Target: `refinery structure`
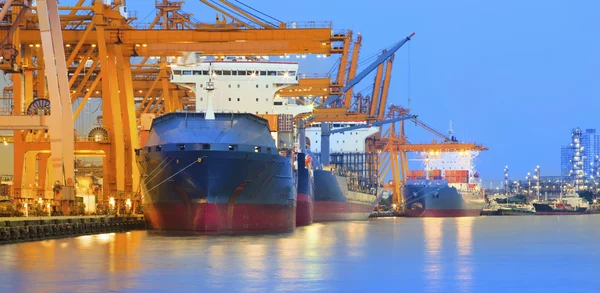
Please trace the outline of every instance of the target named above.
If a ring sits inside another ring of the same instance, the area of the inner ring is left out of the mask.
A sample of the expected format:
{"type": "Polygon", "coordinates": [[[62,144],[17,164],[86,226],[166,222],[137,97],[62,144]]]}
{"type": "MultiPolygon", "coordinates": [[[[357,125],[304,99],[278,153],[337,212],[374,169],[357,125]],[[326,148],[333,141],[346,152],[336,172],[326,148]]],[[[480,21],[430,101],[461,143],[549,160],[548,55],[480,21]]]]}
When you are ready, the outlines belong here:
{"type": "MultiPolygon", "coordinates": [[[[144,191],[154,187],[147,184],[155,175],[151,169],[141,169],[143,157],[162,150],[163,144],[150,132],[153,148],[144,148],[152,123],[176,117],[185,121],[189,118],[245,121],[253,126],[264,122],[236,114],[249,113],[267,122],[274,144],[252,146],[252,152],[265,154],[306,152],[309,145],[320,169],[337,174],[357,172],[356,162],[349,158],[361,158],[361,176],[369,172],[367,182],[349,175],[343,193],[370,194],[370,188],[384,188],[392,193],[394,207],[404,208],[402,193],[409,176],[407,153],[425,153],[430,163],[424,170],[445,170],[435,177],[451,178],[459,189],[474,189],[479,179],[470,162],[485,147],[472,143],[463,143],[428,126],[407,108],[397,105],[387,106],[394,55],[414,34],[402,39],[395,45],[379,53],[368,66],[358,67],[362,36],[351,31],[334,28],[330,21],[282,22],[259,11],[224,1],[201,1],[217,13],[217,21],[199,21],[183,9],[183,1],[156,0],[156,18],[148,25],[137,25],[135,13],[128,11],[125,0],[79,0],[73,6],[58,6],[57,0],[6,0],[2,5],[0,32],[3,41],[0,67],[12,83],[3,90],[0,115],[0,130],[10,132],[1,138],[4,144],[14,144],[13,176],[2,176],[2,199],[18,208],[36,205],[60,214],[75,214],[79,202],[84,204],[87,214],[110,209],[137,210],[141,205],[144,191]],[[309,55],[339,59],[336,73],[319,77],[307,77],[294,58],[304,58],[309,55]],[[405,123],[413,123],[437,138],[428,143],[411,143],[405,135],[405,123]],[[373,91],[365,94],[354,91],[354,86],[372,75],[373,91]],[[447,165],[449,161],[465,160],[459,167],[447,165]],[[269,57],[275,57],[281,62],[268,62],[269,57]]],[[[181,151],[193,146],[177,143],[176,148],[181,151]]],[[[238,145],[228,144],[224,150],[237,151],[238,145]]],[[[199,147],[205,151],[218,145],[205,144],[199,147]]]]}

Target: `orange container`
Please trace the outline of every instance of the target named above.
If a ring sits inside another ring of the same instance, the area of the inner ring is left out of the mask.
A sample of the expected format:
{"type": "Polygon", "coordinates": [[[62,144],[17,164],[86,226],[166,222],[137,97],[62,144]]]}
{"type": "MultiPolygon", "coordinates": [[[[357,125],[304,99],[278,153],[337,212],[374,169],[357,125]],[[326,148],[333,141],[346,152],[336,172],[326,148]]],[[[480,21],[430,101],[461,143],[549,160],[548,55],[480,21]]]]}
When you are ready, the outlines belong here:
{"type": "Polygon", "coordinates": [[[278,116],[274,114],[260,114],[256,116],[258,116],[262,118],[267,120],[269,125],[269,130],[272,132],[277,132],[278,130],[278,116]]]}

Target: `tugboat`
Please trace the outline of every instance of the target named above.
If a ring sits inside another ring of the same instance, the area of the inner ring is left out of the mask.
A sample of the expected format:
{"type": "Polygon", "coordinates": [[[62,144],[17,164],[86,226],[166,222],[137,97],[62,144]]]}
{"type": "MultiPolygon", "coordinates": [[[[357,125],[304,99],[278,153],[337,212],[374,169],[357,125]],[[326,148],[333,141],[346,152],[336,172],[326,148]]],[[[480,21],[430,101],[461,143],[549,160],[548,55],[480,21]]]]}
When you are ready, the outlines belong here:
{"type": "Polygon", "coordinates": [[[589,206],[589,203],[578,195],[579,194],[569,194],[554,201],[546,202],[534,202],[533,205],[536,211],[536,215],[577,215],[586,213],[589,206]]]}

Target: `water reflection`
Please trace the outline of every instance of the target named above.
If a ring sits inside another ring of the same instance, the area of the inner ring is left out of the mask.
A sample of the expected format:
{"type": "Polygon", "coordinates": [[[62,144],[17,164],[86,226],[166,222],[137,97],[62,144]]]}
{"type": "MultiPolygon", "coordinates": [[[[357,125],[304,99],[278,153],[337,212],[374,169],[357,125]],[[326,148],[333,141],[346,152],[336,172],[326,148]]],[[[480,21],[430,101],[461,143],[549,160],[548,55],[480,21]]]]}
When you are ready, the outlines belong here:
{"type": "Polygon", "coordinates": [[[441,253],[442,243],[442,236],[444,220],[443,218],[422,218],[423,225],[425,246],[425,255],[426,253],[424,273],[426,280],[426,288],[428,292],[439,292],[441,288],[441,281],[440,283],[443,268],[441,259],[442,259],[441,253]]]}
{"type": "Polygon", "coordinates": [[[600,252],[598,247],[600,216],[587,216],[589,225],[583,225],[578,217],[565,217],[558,221],[541,221],[535,217],[491,218],[402,219],[318,224],[299,228],[290,233],[243,236],[172,236],[142,231],[127,233],[114,233],[0,246],[0,292],[212,292],[272,292],[277,291],[300,292],[427,292],[528,292],[532,285],[530,280],[545,280],[535,283],[535,291],[596,292],[600,283],[593,278],[600,267],[600,252]],[[520,272],[524,263],[529,267],[522,277],[506,282],[493,282],[504,272],[520,272]],[[518,250],[500,253],[498,248],[514,245],[515,239],[520,240],[518,250]],[[506,237],[498,237],[498,224],[514,230],[506,237]],[[566,237],[556,237],[555,231],[561,231],[566,237]],[[574,284],[588,290],[573,290],[574,284]],[[561,275],[560,279],[548,278],[549,275],[561,275]],[[474,280],[492,280],[478,283],[474,280]],[[564,284],[565,279],[575,281],[564,284]]]}
{"type": "Polygon", "coordinates": [[[140,236],[132,235],[109,233],[110,234],[89,235],[72,238],[48,240],[7,245],[1,248],[6,253],[0,254],[0,260],[3,264],[3,269],[16,273],[16,278],[11,279],[18,292],[40,292],[65,291],[61,283],[69,283],[80,291],[96,291],[115,290],[121,286],[130,287],[136,284],[122,280],[135,274],[140,268],[139,256],[140,236]],[[63,274],[66,267],[70,274],[63,274]]]}
{"type": "Polygon", "coordinates": [[[456,279],[459,280],[459,292],[471,292],[472,272],[472,235],[473,223],[476,218],[472,217],[464,217],[462,218],[456,218],[455,223],[457,230],[457,246],[456,267],[457,265],[456,274],[456,279]]]}

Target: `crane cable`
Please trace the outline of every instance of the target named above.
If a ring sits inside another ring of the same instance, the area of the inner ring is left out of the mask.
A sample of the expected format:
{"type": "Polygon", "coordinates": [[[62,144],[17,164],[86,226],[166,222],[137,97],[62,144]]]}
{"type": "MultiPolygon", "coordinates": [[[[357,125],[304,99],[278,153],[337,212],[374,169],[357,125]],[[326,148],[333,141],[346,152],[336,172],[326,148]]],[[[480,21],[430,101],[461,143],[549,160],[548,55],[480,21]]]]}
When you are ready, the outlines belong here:
{"type": "Polygon", "coordinates": [[[227,1],[229,4],[242,11],[266,23],[274,27],[278,27],[279,26],[275,24],[256,15],[251,13],[246,10],[245,10],[234,4],[228,1],[227,1]]]}
{"type": "Polygon", "coordinates": [[[408,106],[410,106],[411,98],[411,42],[409,42],[408,47],[408,59],[407,63],[408,68],[407,81],[407,92],[408,102],[408,106]]]}
{"type": "Polygon", "coordinates": [[[253,20],[225,6],[214,0],[206,0],[209,2],[213,5],[217,6],[224,10],[229,12],[231,15],[235,15],[238,18],[244,20],[244,21],[254,25],[255,28],[256,26],[256,25],[253,20]]]}
{"type": "Polygon", "coordinates": [[[162,181],[146,191],[146,192],[150,192],[151,191],[157,187],[161,185],[165,182],[169,180],[180,173],[184,171],[188,168],[197,163],[201,163],[202,159],[208,157],[206,156],[202,156],[188,165],[172,175],[162,181]]]}
{"type": "Polygon", "coordinates": [[[244,6],[265,16],[271,18],[271,19],[280,23],[284,23],[281,20],[277,19],[254,8],[245,4],[240,1],[236,0],[233,0],[238,3],[239,3],[244,6]]]}

